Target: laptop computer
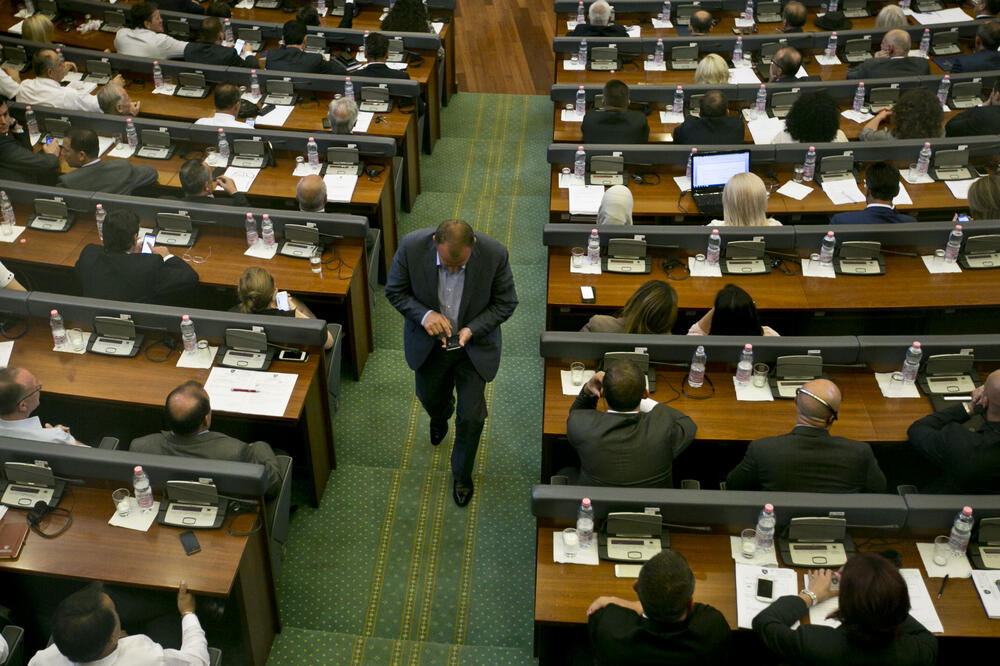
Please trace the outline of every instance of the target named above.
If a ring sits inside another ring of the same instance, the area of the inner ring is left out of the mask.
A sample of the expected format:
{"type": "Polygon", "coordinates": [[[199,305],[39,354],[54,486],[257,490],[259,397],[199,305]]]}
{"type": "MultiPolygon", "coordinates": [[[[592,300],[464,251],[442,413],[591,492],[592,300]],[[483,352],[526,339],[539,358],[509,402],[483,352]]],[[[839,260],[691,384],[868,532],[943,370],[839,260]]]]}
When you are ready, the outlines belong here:
{"type": "Polygon", "coordinates": [[[719,216],[723,215],[722,194],[725,185],[734,174],[749,172],[750,156],[749,151],[708,154],[696,154],[692,156],[692,174],[691,179],[692,197],[699,211],[704,214],[719,216]]]}

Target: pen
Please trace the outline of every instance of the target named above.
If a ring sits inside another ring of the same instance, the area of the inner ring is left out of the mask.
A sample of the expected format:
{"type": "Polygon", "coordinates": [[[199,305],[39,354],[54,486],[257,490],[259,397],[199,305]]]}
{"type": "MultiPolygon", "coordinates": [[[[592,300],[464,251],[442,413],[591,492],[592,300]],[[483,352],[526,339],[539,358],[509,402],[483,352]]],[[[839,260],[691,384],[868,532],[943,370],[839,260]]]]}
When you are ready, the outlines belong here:
{"type": "Polygon", "coordinates": [[[943,579],[942,584],[939,590],[937,597],[939,600],[942,596],[944,591],[950,577],[950,574],[946,574],[943,579]]]}
{"type": "Polygon", "coordinates": [[[255,389],[237,388],[232,388],[230,391],[235,392],[258,393],[259,391],[255,389]]]}

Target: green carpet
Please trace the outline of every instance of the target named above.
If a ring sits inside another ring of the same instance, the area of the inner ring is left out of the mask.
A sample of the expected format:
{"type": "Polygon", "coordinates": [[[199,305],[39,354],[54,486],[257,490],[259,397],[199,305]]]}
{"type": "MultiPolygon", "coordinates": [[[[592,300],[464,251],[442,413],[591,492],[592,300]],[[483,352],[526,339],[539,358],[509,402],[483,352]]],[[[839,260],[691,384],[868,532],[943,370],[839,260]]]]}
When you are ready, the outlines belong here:
{"type": "Polygon", "coordinates": [[[442,138],[421,164],[422,191],[411,213],[400,216],[399,235],[457,216],[508,246],[520,304],[503,329],[503,357],[498,377],[486,387],[489,413],[474,472],[476,491],[471,505],[460,510],[451,499],[450,452],[454,429],[439,447],[429,445],[429,421],[413,394],[413,376],[402,355],[402,318],[378,292],[373,303],[375,347],[360,382],[346,381],[334,428],[339,468],[332,473],[319,509],[303,504],[293,516],[287,556],[277,590],[283,625],[268,662],[277,666],[308,664],[532,664],[535,523],[529,512],[529,493],[538,475],[542,410],[542,364],[537,352],[538,336],[544,325],[546,258],[540,232],[547,219],[549,178],[544,154],[551,137],[551,104],[546,97],[461,94],[442,112],[442,138]]]}

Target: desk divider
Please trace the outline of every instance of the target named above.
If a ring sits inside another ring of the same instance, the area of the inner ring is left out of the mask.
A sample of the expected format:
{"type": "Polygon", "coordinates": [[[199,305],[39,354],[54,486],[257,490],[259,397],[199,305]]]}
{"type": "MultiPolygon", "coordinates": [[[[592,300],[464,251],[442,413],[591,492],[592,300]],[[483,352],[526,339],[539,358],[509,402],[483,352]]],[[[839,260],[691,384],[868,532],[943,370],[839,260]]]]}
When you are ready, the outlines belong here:
{"type": "Polygon", "coordinates": [[[962,350],[971,349],[977,361],[991,363],[993,367],[1000,367],[1000,336],[992,334],[931,335],[909,335],[858,336],[859,362],[871,366],[898,369],[906,350],[915,339],[921,343],[924,362],[930,355],[943,354],[957,354],[962,350]]]}
{"type": "Polygon", "coordinates": [[[9,289],[0,289],[0,313],[24,316],[28,315],[28,292],[9,289]]]}
{"type": "Polygon", "coordinates": [[[906,527],[913,529],[937,529],[945,532],[953,522],[956,516],[963,506],[972,506],[974,519],[991,518],[1000,517],[1000,495],[932,495],[915,493],[905,495],[904,499],[907,506],[906,527]]]}

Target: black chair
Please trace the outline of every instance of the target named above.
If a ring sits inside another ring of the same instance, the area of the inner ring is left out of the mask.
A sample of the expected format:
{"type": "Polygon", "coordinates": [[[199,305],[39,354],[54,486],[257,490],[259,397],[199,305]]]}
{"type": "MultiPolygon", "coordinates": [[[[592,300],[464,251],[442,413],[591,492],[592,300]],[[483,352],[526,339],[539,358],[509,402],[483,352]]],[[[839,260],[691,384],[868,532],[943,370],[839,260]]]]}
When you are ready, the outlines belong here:
{"type": "Polygon", "coordinates": [[[0,663],[0,666],[23,666],[25,662],[23,650],[23,642],[24,630],[22,627],[14,625],[7,625],[0,632],[8,646],[9,652],[7,658],[0,663]]]}
{"type": "Polygon", "coordinates": [[[289,533],[289,524],[291,508],[292,458],[286,455],[277,455],[277,459],[282,480],[278,494],[266,503],[264,513],[269,539],[269,548],[273,575],[276,581],[279,576],[289,533]]]}

